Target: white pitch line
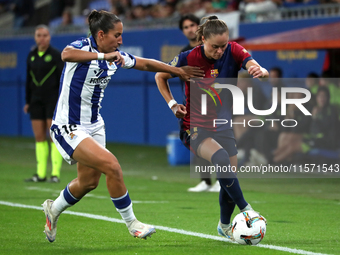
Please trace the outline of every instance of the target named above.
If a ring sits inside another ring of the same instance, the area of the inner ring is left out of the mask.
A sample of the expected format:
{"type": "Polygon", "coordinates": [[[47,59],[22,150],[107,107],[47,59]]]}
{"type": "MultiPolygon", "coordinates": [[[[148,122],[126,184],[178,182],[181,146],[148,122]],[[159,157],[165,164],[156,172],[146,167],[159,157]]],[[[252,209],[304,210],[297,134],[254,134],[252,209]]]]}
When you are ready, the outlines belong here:
{"type": "MultiPolygon", "coordinates": [[[[172,228],[161,226],[155,226],[156,230],[158,229],[164,231],[176,233],[184,235],[193,236],[208,239],[227,242],[232,242],[228,239],[222,237],[184,230],[180,229],[172,228]]],[[[329,254],[317,253],[303,250],[271,245],[259,244],[253,247],[258,247],[287,252],[296,254],[307,255],[331,255],[329,254]]],[[[91,214],[71,211],[64,211],[63,214],[67,214],[72,215],[84,217],[92,219],[101,220],[118,223],[126,223],[122,220],[105,216],[91,214]]],[[[25,208],[29,209],[42,210],[42,207],[13,203],[4,201],[0,201],[0,205],[3,205],[13,207],[25,208]]]]}
{"type": "MultiPolygon", "coordinates": [[[[31,190],[35,190],[45,192],[50,192],[59,194],[60,192],[60,190],[53,190],[53,189],[37,187],[33,186],[28,186],[30,187],[25,187],[26,189],[31,190]]],[[[169,201],[144,201],[132,200],[132,202],[136,204],[143,203],[151,204],[164,203],[169,203],[169,201]]],[[[98,199],[108,199],[108,196],[100,196],[88,193],[88,194],[85,195],[85,197],[92,197],[98,199]]]]}

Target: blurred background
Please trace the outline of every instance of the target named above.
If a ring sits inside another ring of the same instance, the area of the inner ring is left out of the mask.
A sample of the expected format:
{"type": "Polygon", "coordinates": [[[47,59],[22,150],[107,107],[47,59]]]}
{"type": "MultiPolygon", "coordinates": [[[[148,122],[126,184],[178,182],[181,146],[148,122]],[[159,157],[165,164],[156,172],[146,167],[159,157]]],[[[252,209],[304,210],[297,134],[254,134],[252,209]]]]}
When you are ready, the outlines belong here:
{"type": "MultiPolygon", "coordinates": [[[[340,0],[181,0],[62,0],[58,1],[46,0],[0,0],[0,136],[20,136],[33,137],[29,116],[24,114],[22,110],[25,102],[26,59],[30,50],[35,44],[33,36],[35,25],[44,24],[49,25],[52,37],[51,45],[61,51],[68,43],[88,35],[87,17],[92,9],[105,10],[115,13],[124,23],[123,45],[120,49],[134,55],[169,62],[189,42],[178,27],[180,16],[190,13],[194,14],[200,18],[208,15],[215,14],[226,22],[230,30],[230,39],[236,41],[246,48],[257,61],[271,73],[271,78],[266,85],[260,85],[259,88],[264,97],[264,102],[271,102],[271,88],[286,86],[285,78],[298,78],[300,86],[311,90],[314,100],[309,109],[317,115],[324,106],[316,104],[319,87],[326,87],[330,92],[329,103],[335,110],[322,126],[311,119],[301,121],[305,124],[297,130],[276,130],[269,142],[259,147],[260,141],[251,141],[247,137],[254,137],[254,133],[246,133],[250,130],[235,130],[242,152],[240,156],[242,164],[257,164],[262,163],[261,159],[277,163],[295,160],[295,156],[308,154],[326,160],[339,162],[339,130],[340,84],[338,80],[340,69],[340,0]],[[293,149],[288,154],[275,159],[273,152],[281,146],[280,141],[295,141],[300,141],[299,150],[293,149]],[[330,137],[325,137],[330,126],[335,128],[330,137]],[[277,78],[282,79],[282,84],[274,83],[277,78]],[[319,138],[324,139],[320,144],[319,138]]],[[[135,70],[122,70],[114,75],[106,91],[101,112],[105,119],[108,142],[163,146],[167,145],[167,136],[178,129],[177,121],[161,96],[154,81],[154,73],[146,73],[135,70]]],[[[176,100],[181,102],[182,94],[180,81],[176,77],[171,84],[172,92],[176,100]]],[[[267,130],[262,134],[256,134],[256,137],[267,136],[267,130]]],[[[268,105],[264,104],[258,108],[268,109],[268,105]]],[[[297,118],[291,108],[291,118],[297,118]]],[[[247,88],[248,84],[242,84],[243,88],[247,88]]]]}

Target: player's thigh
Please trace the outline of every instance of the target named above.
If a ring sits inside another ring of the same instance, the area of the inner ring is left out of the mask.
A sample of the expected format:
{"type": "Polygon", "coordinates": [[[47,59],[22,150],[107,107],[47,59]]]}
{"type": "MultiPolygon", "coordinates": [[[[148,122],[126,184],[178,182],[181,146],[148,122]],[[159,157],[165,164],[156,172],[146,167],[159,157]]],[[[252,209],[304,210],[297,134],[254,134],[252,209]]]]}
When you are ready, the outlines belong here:
{"type": "Polygon", "coordinates": [[[205,138],[200,144],[197,150],[197,152],[198,156],[210,162],[212,157],[216,152],[222,148],[222,147],[214,138],[208,137],[209,138],[205,138]]]}
{"type": "Polygon", "coordinates": [[[93,168],[101,172],[106,174],[108,170],[115,169],[120,169],[119,163],[115,156],[91,137],[88,137],[81,141],[75,149],[73,153],[72,158],[81,164],[88,167],[93,168]]]}

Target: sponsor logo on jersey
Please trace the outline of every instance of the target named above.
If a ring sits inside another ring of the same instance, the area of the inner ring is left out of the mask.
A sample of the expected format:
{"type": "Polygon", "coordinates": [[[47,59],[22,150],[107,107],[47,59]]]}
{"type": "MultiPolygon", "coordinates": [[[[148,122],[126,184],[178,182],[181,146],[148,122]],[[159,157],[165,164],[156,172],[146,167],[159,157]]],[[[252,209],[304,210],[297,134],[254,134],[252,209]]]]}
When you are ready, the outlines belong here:
{"type": "Polygon", "coordinates": [[[241,50],[245,53],[249,52],[245,49],[241,50]]]}
{"type": "Polygon", "coordinates": [[[110,77],[102,77],[100,78],[91,78],[89,82],[92,84],[100,85],[104,85],[108,83],[110,81],[110,77]]]}
{"type": "Polygon", "coordinates": [[[218,69],[212,69],[211,72],[211,77],[216,78],[219,74],[218,69]]]}

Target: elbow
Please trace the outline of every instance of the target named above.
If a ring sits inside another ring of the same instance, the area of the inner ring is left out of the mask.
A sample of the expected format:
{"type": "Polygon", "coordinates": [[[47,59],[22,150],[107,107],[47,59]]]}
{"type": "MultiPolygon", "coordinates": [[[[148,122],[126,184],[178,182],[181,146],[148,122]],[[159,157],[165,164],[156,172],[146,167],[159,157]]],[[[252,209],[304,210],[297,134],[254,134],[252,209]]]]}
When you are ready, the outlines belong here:
{"type": "Polygon", "coordinates": [[[159,85],[163,80],[164,83],[164,80],[161,73],[159,72],[158,71],[155,75],[155,80],[158,87],[159,85]]]}
{"type": "Polygon", "coordinates": [[[62,61],[67,62],[72,62],[70,51],[68,48],[66,48],[62,51],[61,56],[62,61]]]}
{"type": "Polygon", "coordinates": [[[61,58],[63,62],[64,62],[68,61],[67,56],[67,52],[66,54],[64,50],[61,54],[61,58]]]}

